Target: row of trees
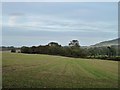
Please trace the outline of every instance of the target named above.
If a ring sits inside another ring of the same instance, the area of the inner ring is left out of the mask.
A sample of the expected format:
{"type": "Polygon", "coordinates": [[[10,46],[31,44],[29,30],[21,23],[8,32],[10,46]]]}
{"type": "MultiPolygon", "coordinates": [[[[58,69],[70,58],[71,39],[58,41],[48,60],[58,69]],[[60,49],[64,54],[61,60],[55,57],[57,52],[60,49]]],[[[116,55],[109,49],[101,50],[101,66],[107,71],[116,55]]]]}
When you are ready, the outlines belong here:
{"type": "Polygon", "coordinates": [[[86,55],[84,51],[83,49],[82,51],[82,47],[81,49],[78,41],[79,40],[72,40],[69,44],[69,46],[64,46],[64,47],[55,42],[52,42],[47,45],[43,46],[39,45],[41,46],[39,46],[25,47],[25,46],[21,48],[21,52],[23,53],[36,54],[45,54],[54,55],[58,55],[72,57],[86,57],[86,55]]]}
{"type": "Polygon", "coordinates": [[[2,47],[2,51],[8,51],[16,48],[13,46],[8,47],[2,46],[1,49],[2,47]]]}
{"type": "Polygon", "coordinates": [[[22,54],[23,53],[34,54],[45,54],[54,55],[58,55],[70,57],[74,57],[79,58],[79,57],[84,58],[95,58],[108,59],[112,59],[116,60],[120,59],[115,57],[120,56],[120,54],[118,52],[118,46],[102,47],[88,47],[84,48],[80,47],[79,42],[78,40],[73,40],[67,45],[69,46],[62,46],[55,42],[50,42],[48,45],[42,46],[41,45],[39,46],[25,47],[24,45],[21,49],[22,54]]]}

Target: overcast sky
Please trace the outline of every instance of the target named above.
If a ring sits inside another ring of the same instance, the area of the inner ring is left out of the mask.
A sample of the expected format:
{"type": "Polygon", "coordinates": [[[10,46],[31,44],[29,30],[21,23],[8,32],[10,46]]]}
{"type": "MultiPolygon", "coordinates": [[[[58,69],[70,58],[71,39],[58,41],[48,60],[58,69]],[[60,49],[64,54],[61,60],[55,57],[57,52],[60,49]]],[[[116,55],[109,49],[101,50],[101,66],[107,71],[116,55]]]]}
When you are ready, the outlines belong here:
{"type": "Polygon", "coordinates": [[[3,34],[2,32],[3,38],[3,45],[8,46],[12,46],[10,45],[17,46],[21,46],[28,45],[26,46],[39,45],[43,45],[47,44],[52,41],[58,42],[59,44],[64,45],[68,45],[69,41],[75,39],[79,40],[81,46],[87,46],[95,44],[99,42],[114,39],[118,37],[117,23],[118,21],[118,3],[108,2],[107,3],[103,2],[104,3],[96,2],[98,3],[90,2],[84,2],[86,3],[80,2],[74,2],[76,3],[70,2],[55,2],[49,2],[25,3],[26,2],[20,3],[11,2],[7,3],[3,3],[2,8],[3,12],[2,13],[3,23],[2,21],[3,30],[2,28],[3,34]]]}

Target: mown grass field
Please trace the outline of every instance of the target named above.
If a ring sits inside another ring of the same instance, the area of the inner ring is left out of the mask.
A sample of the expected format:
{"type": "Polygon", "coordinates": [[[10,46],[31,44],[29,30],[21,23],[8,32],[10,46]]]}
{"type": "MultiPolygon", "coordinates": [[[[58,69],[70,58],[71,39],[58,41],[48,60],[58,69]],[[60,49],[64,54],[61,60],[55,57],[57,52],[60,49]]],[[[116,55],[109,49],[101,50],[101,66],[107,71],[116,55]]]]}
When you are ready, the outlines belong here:
{"type": "Polygon", "coordinates": [[[118,87],[118,63],[117,61],[99,60],[95,59],[93,60],[77,58],[73,58],[57,56],[44,55],[38,54],[40,55],[34,54],[30,54],[12,53],[3,53],[2,56],[2,60],[3,80],[2,85],[3,83],[3,88],[109,88],[113,87],[112,88],[118,87]]]}

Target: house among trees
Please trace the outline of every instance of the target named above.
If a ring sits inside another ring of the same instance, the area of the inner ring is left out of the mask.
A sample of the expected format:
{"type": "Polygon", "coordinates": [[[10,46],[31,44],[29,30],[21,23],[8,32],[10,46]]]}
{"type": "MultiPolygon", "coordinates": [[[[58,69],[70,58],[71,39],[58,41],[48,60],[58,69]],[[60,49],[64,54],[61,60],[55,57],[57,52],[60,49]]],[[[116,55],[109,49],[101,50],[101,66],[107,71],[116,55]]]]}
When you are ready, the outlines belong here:
{"type": "Polygon", "coordinates": [[[21,50],[20,49],[16,49],[16,53],[21,53],[21,50]]]}
{"type": "Polygon", "coordinates": [[[11,48],[11,52],[17,53],[21,53],[21,51],[22,50],[18,49],[13,48],[12,50],[11,48]]]}

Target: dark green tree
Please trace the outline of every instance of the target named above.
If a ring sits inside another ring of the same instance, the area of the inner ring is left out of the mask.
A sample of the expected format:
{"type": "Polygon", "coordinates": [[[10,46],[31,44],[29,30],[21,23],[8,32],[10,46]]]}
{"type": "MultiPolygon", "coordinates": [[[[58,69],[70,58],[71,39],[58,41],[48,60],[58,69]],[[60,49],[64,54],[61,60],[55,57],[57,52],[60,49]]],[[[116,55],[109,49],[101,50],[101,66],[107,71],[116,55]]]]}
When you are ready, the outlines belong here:
{"type": "Polygon", "coordinates": [[[15,53],[17,51],[15,50],[17,49],[13,48],[12,47],[11,52],[15,53]]]}

